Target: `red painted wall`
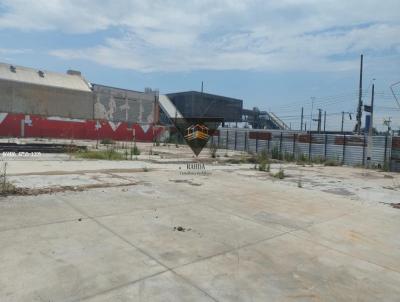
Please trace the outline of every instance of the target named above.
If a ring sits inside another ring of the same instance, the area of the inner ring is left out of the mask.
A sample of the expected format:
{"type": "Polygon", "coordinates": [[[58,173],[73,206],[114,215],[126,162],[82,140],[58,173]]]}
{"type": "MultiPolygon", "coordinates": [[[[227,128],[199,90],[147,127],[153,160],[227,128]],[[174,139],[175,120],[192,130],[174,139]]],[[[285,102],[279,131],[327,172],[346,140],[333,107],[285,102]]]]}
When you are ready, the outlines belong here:
{"type": "Polygon", "coordinates": [[[150,142],[161,135],[166,129],[161,126],[148,125],[147,129],[143,126],[136,124],[130,125],[134,130],[130,129],[128,123],[125,122],[115,123],[107,121],[81,120],[56,119],[43,117],[34,115],[26,116],[23,114],[0,113],[0,137],[21,137],[21,120],[25,120],[24,131],[24,137],[62,138],[87,139],[91,139],[95,140],[100,139],[126,140],[129,141],[133,140],[134,132],[137,141],[146,141],[150,142]]]}

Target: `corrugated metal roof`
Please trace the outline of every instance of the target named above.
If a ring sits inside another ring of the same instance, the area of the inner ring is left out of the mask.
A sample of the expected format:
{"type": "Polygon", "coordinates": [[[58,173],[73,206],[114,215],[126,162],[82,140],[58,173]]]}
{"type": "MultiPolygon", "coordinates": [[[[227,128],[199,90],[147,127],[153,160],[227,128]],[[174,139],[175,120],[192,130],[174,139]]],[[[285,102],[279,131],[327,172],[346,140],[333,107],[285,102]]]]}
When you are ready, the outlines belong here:
{"type": "Polygon", "coordinates": [[[0,79],[25,83],[69,89],[82,91],[86,91],[90,92],[91,90],[90,84],[81,76],[77,75],[64,74],[52,72],[25,67],[13,65],[2,63],[0,63],[0,79]]]}

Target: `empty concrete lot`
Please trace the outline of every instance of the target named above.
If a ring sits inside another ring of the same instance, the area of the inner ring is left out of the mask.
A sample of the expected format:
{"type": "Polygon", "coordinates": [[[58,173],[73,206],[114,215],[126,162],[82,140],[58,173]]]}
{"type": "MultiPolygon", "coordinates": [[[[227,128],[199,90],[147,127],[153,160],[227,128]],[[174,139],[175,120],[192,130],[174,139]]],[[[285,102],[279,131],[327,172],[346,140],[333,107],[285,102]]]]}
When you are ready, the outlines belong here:
{"type": "Polygon", "coordinates": [[[272,164],[272,172],[282,166],[287,176],[280,181],[267,173],[254,170],[251,164],[230,164],[206,161],[206,175],[181,174],[186,170],[185,161],[193,160],[188,150],[174,157],[165,149],[165,155],[141,156],[136,161],[106,161],[74,160],[66,155],[20,161],[8,161],[8,179],[17,186],[32,189],[35,194],[0,197],[0,301],[289,301],[400,301],[400,210],[384,203],[400,203],[400,176],[395,174],[344,167],[301,166],[272,164]]]}

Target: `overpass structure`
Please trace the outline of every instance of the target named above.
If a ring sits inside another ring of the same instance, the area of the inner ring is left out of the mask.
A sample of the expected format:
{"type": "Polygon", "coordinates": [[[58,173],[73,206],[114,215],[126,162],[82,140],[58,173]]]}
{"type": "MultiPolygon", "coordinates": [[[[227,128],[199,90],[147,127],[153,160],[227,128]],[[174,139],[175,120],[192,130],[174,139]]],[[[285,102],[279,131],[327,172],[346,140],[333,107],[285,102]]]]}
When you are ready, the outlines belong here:
{"type": "Polygon", "coordinates": [[[243,121],[249,123],[253,129],[264,129],[285,130],[289,130],[289,126],[285,123],[277,116],[273,112],[261,111],[256,107],[252,109],[243,109],[242,112],[243,117],[243,121]]]}

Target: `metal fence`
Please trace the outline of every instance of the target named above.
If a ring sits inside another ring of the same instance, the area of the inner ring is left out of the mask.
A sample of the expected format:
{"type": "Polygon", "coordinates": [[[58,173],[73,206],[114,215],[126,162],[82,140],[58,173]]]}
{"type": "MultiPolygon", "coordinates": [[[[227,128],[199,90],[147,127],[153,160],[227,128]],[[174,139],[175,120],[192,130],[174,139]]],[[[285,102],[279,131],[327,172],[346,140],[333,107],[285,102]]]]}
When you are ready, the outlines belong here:
{"type": "Polygon", "coordinates": [[[289,131],[269,130],[239,129],[235,128],[221,128],[214,133],[208,144],[215,144],[221,149],[226,149],[258,153],[264,150],[271,154],[278,154],[279,158],[291,157],[295,159],[319,160],[323,161],[330,160],[344,165],[361,166],[369,165],[380,168],[390,168],[393,170],[400,170],[400,137],[384,136],[373,136],[370,141],[370,148],[368,147],[369,141],[368,136],[333,134],[320,134],[289,131]]]}

